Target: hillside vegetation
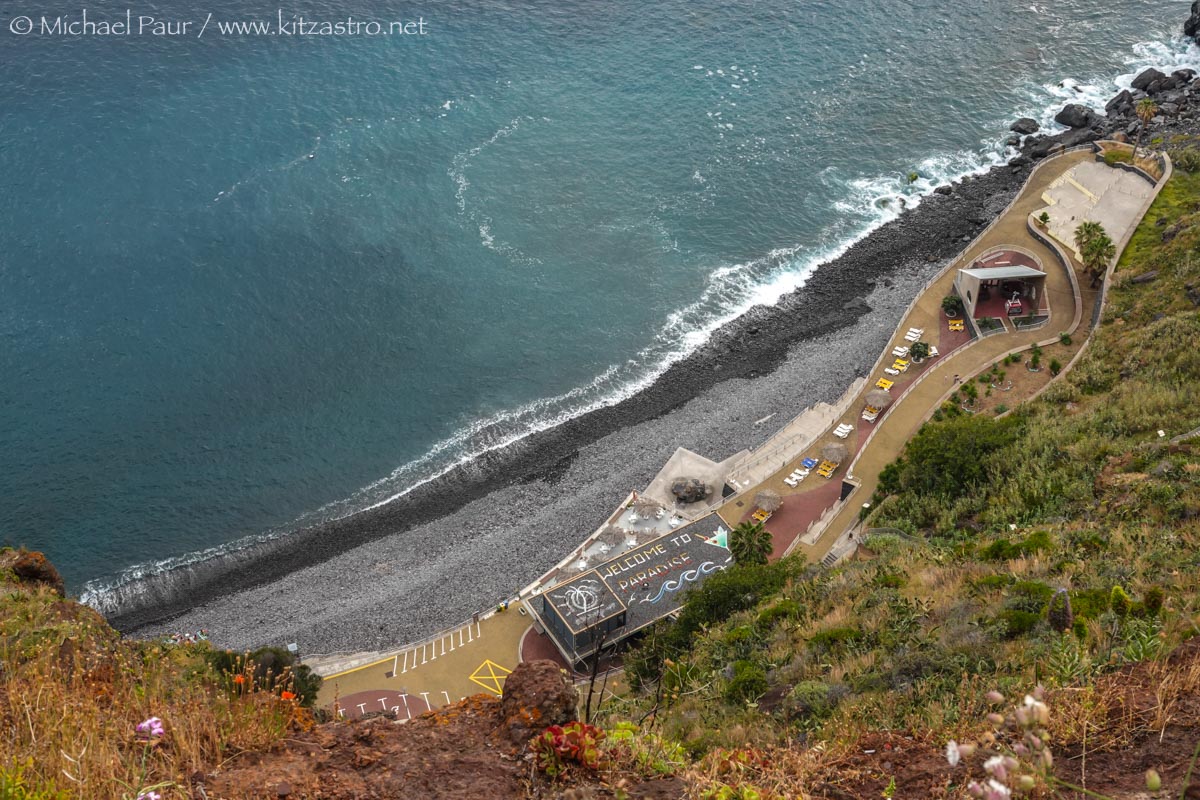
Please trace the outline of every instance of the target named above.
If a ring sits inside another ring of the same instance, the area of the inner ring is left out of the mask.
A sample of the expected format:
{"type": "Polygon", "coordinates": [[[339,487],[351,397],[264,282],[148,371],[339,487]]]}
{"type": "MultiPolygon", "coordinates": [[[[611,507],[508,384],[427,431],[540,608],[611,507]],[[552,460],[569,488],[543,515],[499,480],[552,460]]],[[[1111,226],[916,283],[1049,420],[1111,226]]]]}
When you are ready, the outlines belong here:
{"type": "Polygon", "coordinates": [[[1200,631],[1200,443],[1187,435],[1200,427],[1200,173],[1179,170],[1151,209],[1119,262],[1098,331],[1078,362],[1036,399],[1005,415],[968,415],[949,406],[910,442],[902,458],[885,470],[858,557],[830,572],[786,563],[771,567],[780,589],[740,568],[697,592],[679,624],[652,633],[628,661],[643,693],[632,708],[613,708],[614,716],[644,714],[697,758],[714,747],[771,747],[801,741],[837,750],[875,731],[903,731],[936,744],[985,733],[989,689],[1019,697],[1040,683],[1050,688],[1059,711],[1051,731],[1058,745],[1075,744],[1086,730],[1095,754],[1125,745],[1139,730],[1111,722],[1113,678],[1146,661],[1161,670],[1158,730],[1177,720],[1170,711],[1200,688],[1193,662],[1177,665],[1186,673],[1169,677],[1172,652],[1200,631]],[[725,584],[743,583],[760,589],[728,598],[725,584]]]}

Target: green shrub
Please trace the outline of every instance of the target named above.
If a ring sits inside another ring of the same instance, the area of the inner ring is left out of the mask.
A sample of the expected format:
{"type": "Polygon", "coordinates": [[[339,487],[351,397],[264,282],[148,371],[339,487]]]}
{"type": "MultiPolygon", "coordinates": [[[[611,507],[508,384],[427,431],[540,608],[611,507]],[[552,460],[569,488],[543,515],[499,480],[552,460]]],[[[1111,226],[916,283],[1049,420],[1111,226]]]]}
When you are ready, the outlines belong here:
{"type": "Polygon", "coordinates": [[[208,658],[214,669],[222,675],[231,676],[241,672],[249,665],[256,686],[267,690],[284,689],[294,692],[301,705],[310,707],[315,703],[323,679],[306,665],[298,663],[295,655],[283,648],[277,647],[263,647],[248,653],[236,653],[230,650],[215,650],[208,654],[208,658]]]}
{"type": "Polygon", "coordinates": [[[1013,609],[1005,609],[997,618],[1002,628],[1002,634],[1005,638],[1012,639],[1030,633],[1041,619],[1041,615],[1037,613],[1013,609]]]}
{"type": "Polygon", "coordinates": [[[1048,365],[1050,370],[1053,375],[1057,376],[1061,371],[1063,366],[1060,361],[1056,358],[1052,358],[1048,365]]]}
{"type": "Polygon", "coordinates": [[[1016,581],[1010,574],[997,574],[983,577],[974,582],[976,586],[984,589],[993,590],[1005,588],[1016,581]]]}
{"type": "Polygon", "coordinates": [[[1036,581],[1018,581],[1009,588],[1009,595],[1005,604],[1007,609],[1029,612],[1039,616],[1045,611],[1054,592],[1053,588],[1043,583],[1036,581]]]}
{"type": "Polygon", "coordinates": [[[908,443],[894,473],[889,473],[887,484],[900,490],[952,499],[967,493],[987,480],[990,456],[1015,442],[1021,433],[1023,422],[1015,416],[999,419],[981,416],[961,415],[938,422],[926,423],[908,443]]]}
{"type": "Polygon", "coordinates": [[[1170,154],[1175,168],[1180,169],[1189,173],[1195,173],[1200,172],[1200,148],[1184,148],[1172,150],[1170,154]]]}
{"type": "Polygon", "coordinates": [[[791,691],[783,703],[782,709],[789,718],[799,718],[822,719],[828,717],[836,706],[841,694],[823,682],[810,680],[798,683],[791,691]]]}
{"type": "Polygon", "coordinates": [[[814,633],[808,640],[808,644],[811,649],[818,651],[829,651],[843,645],[850,645],[861,641],[864,637],[863,632],[859,629],[847,627],[837,627],[814,633]]]}
{"type": "Polygon", "coordinates": [[[1069,333],[1065,332],[1060,332],[1059,339],[1060,343],[1065,346],[1068,346],[1072,344],[1072,338],[1069,333]]]}
{"type": "Polygon", "coordinates": [[[782,621],[798,619],[801,615],[801,608],[796,601],[789,599],[782,599],[760,611],[756,619],[756,624],[763,630],[772,628],[782,621]]]}
{"type": "Polygon", "coordinates": [[[1070,596],[1073,613],[1076,620],[1095,619],[1109,609],[1109,591],[1099,588],[1070,591],[1070,596]]]}
{"type": "Polygon", "coordinates": [[[985,559],[995,561],[1009,560],[1040,552],[1048,552],[1053,548],[1048,531],[1036,531],[1024,539],[1013,542],[1001,539],[997,540],[981,551],[980,555],[985,559]]]}
{"type": "Polygon", "coordinates": [[[768,684],[764,668],[756,663],[743,660],[734,663],[733,676],[725,690],[724,696],[727,702],[734,704],[739,704],[753,702],[767,692],[768,684]]]}

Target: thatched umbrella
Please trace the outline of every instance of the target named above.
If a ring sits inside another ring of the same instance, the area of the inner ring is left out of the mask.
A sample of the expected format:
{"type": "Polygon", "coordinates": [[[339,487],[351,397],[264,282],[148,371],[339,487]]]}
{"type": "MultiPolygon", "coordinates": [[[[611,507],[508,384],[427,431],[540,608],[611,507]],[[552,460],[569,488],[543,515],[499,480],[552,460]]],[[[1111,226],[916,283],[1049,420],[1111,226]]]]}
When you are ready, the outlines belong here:
{"type": "Polygon", "coordinates": [[[867,393],[865,397],[865,401],[868,406],[882,410],[890,405],[893,400],[891,393],[881,389],[876,389],[867,393]]]}
{"type": "Polygon", "coordinates": [[[633,505],[635,511],[640,517],[647,518],[653,516],[663,508],[661,504],[649,498],[644,497],[640,497],[633,505]]]}
{"type": "Polygon", "coordinates": [[[782,506],[782,499],[778,493],[772,490],[766,489],[758,493],[755,498],[755,505],[759,508],[769,513],[776,511],[782,506]]]}
{"type": "Polygon", "coordinates": [[[627,537],[627,533],[618,527],[610,525],[605,528],[601,533],[598,540],[602,544],[612,547],[623,545],[627,537]]]}
{"type": "Polygon", "coordinates": [[[823,447],[821,451],[822,458],[829,462],[841,464],[848,456],[850,451],[845,445],[838,443],[832,443],[823,447]]]}

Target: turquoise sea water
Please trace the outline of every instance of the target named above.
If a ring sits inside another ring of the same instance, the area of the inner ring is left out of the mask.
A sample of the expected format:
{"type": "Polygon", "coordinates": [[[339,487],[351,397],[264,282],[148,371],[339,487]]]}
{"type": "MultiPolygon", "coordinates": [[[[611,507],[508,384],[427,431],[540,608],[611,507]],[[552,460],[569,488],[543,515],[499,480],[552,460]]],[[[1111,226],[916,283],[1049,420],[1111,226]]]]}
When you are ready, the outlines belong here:
{"type": "MultiPolygon", "coordinates": [[[[0,13],[0,538],[44,549],[79,591],[249,536],[268,535],[379,503],[479,452],[637,390],[726,319],[799,286],[813,267],[938,183],[1001,160],[1007,124],[1019,114],[1048,119],[1069,98],[1100,104],[1139,67],[1200,61],[1178,38],[1188,1],[823,3],[788,0],[604,4],[575,0],[357,4],[307,2],[305,18],[427,22],[427,36],[224,36],[212,29],[203,37],[15,35],[9,3],[0,13]]],[[[193,21],[276,20],[278,7],[241,0],[210,0],[198,8],[150,3],[132,14],[193,21]]],[[[123,20],[125,3],[89,6],[92,19],[123,20]]],[[[36,11],[80,18],[77,6],[36,11]]]]}

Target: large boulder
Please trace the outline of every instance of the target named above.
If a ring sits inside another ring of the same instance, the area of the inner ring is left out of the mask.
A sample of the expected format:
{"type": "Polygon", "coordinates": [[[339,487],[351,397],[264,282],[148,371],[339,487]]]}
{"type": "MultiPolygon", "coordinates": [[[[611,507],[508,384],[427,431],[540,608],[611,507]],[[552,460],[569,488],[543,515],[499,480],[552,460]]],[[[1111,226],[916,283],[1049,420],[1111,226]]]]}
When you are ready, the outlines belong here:
{"type": "Polygon", "coordinates": [[[1133,109],[1133,96],[1129,90],[1123,90],[1109,101],[1105,107],[1106,112],[1111,116],[1118,116],[1130,113],[1133,109]]]}
{"type": "Polygon", "coordinates": [[[1189,19],[1185,22],[1184,31],[1185,35],[1193,37],[1200,43],[1200,0],[1193,2],[1189,19]]]}
{"type": "Polygon", "coordinates": [[[1023,135],[1033,134],[1039,130],[1039,124],[1032,118],[1025,117],[1017,120],[1010,126],[1010,131],[1023,135]]]}
{"type": "Polygon", "coordinates": [[[1055,122],[1074,129],[1090,127],[1097,121],[1096,114],[1089,108],[1080,104],[1073,104],[1065,105],[1055,117],[1055,122]]]}
{"type": "Polygon", "coordinates": [[[524,744],[534,735],[552,725],[563,725],[577,718],[578,693],[572,680],[558,664],[548,659],[520,663],[505,680],[501,705],[502,721],[512,743],[524,744]]]}
{"type": "Polygon", "coordinates": [[[682,503],[691,503],[703,501],[711,494],[711,489],[701,480],[694,478],[680,478],[673,482],[671,489],[672,494],[682,503]]]}
{"type": "Polygon", "coordinates": [[[63,579],[55,567],[40,551],[11,550],[0,554],[0,571],[8,567],[20,582],[35,585],[40,584],[48,586],[60,596],[65,596],[65,587],[63,579]]]}
{"type": "Polygon", "coordinates": [[[1163,81],[1167,76],[1160,71],[1154,68],[1148,68],[1136,76],[1131,83],[1132,88],[1144,91],[1149,91],[1149,87],[1154,83],[1163,81]]]}

